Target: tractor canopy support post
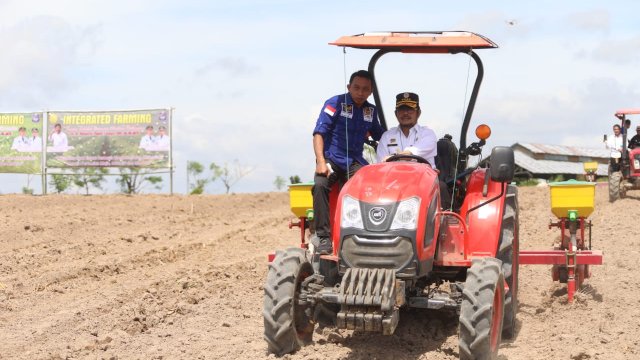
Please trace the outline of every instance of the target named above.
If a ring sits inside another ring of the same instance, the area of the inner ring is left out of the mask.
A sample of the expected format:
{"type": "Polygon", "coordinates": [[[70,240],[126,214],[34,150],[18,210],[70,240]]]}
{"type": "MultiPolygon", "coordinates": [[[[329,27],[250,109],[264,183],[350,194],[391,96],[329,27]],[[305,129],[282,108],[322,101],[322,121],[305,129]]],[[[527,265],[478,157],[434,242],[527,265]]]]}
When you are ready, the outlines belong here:
{"type": "Polygon", "coordinates": [[[368,66],[368,70],[371,75],[373,80],[372,83],[374,100],[377,108],[378,108],[378,115],[380,123],[385,132],[388,128],[386,122],[382,105],[375,75],[375,66],[378,60],[385,54],[389,52],[388,50],[378,50],[371,58],[368,66]]]}
{"type": "Polygon", "coordinates": [[[617,117],[622,121],[620,125],[622,133],[623,141],[622,148],[622,152],[620,161],[621,169],[620,169],[624,178],[626,178],[629,176],[630,164],[629,153],[627,147],[628,144],[627,131],[624,126],[627,119],[625,114],[621,114],[623,115],[617,117]]]}
{"type": "MultiPolygon", "coordinates": [[[[464,152],[466,148],[466,137],[475,106],[481,83],[482,83],[484,72],[483,64],[479,56],[474,51],[470,50],[467,54],[475,61],[477,68],[477,75],[465,114],[460,135],[460,145],[459,143],[460,152],[464,152]]],[[[460,155],[458,166],[458,172],[464,171],[466,167],[468,155],[464,153],[460,155]]]]}

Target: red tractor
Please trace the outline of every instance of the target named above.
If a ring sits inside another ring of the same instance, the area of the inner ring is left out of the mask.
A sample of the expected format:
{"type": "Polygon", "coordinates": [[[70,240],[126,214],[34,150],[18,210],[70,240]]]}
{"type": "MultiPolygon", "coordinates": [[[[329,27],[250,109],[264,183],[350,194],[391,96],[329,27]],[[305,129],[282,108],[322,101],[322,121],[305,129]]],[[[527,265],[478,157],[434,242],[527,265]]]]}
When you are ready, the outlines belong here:
{"type": "MultiPolygon", "coordinates": [[[[609,167],[609,180],[608,184],[609,194],[609,201],[613,202],[620,198],[624,198],[628,190],[635,190],[640,189],[640,146],[636,146],[629,150],[628,147],[630,136],[627,128],[623,135],[623,141],[622,154],[618,164],[609,167]]],[[[624,109],[616,112],[615,115],[621,122],[621,126],[624,130],[624,124],[627,119],[628,115],[636,114],[640,114],[640,109],[624,109]]]]}
{"type": "MultiPolygon", "coordinates": [[[[314,327],[318,322],[356,331],[392,334],[399,323],[399,308],[418,308],[457,312],[459,316],[459,347],[461,359],[495,359],[502,337],[514,336],[517,307],[518,272],[518,204],[516,187],[508,184],[512,179],[515,165],[511,147],[493,147],[489,168],[467,167],[469,155],[478,155],[490,134],[489,126],[481,125],[475,130],[479,140],[467,146],[467,132],[484,73],[481,60],[473,49],[497,48],[491,40],[477,34],[466,32],[431,32],[409,33],[394,32],[344,36],[332,43],[338,46],[378,50],[369,62],[369,70],[374,78],[374,99],[379,108],[381,103],[375,79],[375,65],[381,56],[390,53],[469,55],[477,67],[477,74],[462,125],[455,175],[448,185],[453,193],[452,209],[441,209],[438,173],[423,158],[412,155],[394,155],[385,162],[362,167],[331,200],[333,255],[312,255],[306,248],[304,229],[306,221],[300,221],[302,243],[300,247],[277,252],[271,256],[264,291],[264,334],[270,352],[280,355],[293,352],[311,341],[314,327]]],[[[380,108],[380,123],[386,128],[384,115],[380,108]]]]}

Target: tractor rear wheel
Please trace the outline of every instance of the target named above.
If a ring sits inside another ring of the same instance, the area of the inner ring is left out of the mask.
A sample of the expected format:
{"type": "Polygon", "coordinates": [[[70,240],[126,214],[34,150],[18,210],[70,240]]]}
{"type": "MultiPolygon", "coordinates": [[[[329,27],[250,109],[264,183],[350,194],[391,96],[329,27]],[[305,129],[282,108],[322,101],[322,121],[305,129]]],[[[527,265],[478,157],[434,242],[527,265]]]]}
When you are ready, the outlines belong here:
{"type": "Polygon", "coordinates": [[[493,258],[474,259],[472,265],[467,271],[467,277],[463,291],[463,298],[459,321],[459,345],[460,359],[480,360],[497,358],[497,354],[501,339],[504,311],[504,278],[502,273],[500,260],[493,258]]]}
{"type": "Polygon", "coordinates": [[[609,194],[609,201],[614,202],[621,197],[621,186],[622,176],[621,172],[617,171],[609,174],[608,184],[609,194]]]}
{"type": "Polygon", "coordinates": [[[305,279],[313,274],[312,266],[309,261],[305,250],[298,248],[290,248],[284,251],[278,251],[273,261],[269,266],[266,282],[264,286],[265,291],[263,312],[264,324],[264,337],[268,344],[268,351],[279,356],[296,351],[302,346],[311,342],[315,323],[311,319],[310,314],[306,311],[307,307],[299,303],[301,290],[301,284],[305,279]]]}
{"type": "Polygon", "coordinates": [[[502,271],[510,290],[505,295],[505,302],[503,331],[502,336],[507,339],[511,339],[515,336],[516,319],[516,315],[518,308],[518,279],[519,265],[518,261],[519,253],[519,238],[518,234],[519,226],[519,215],[517,198],[518,192],[517,187],[513,185],[508,185],[507,193],[501,226],[501,232],[497,255],[497,258],[502,261],[502,271]]]}

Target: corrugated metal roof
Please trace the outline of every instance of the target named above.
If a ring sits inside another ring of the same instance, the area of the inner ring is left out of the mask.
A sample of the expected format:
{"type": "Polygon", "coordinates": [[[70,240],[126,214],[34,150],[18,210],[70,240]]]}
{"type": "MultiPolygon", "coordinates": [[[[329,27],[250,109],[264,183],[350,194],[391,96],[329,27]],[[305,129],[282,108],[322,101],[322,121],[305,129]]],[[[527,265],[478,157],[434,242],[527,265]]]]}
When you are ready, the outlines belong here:
{"type": "Polygon", "coordinates": [[[525,143],[517,143],[511,146],[514,148],[519,145],[536,154],[548,154],[572,156],[580,156],[609,159],[609,151],[603,146],[600,148],[578,147],[573,146],[551,145],[547,144],[525,143]]]}
{"type": "MultiPolygon", "coordinates": [[[[537,160],[531,157],[526,153],[518,149],[514,149],[514,156],[516,165],[534,174],[574,174],[579,175],[585,173],[582,162],[559,161],[549,160],[537,160]]],[[[598,164],[597,176],[607,176],[608,172],[608,164],[598,164]]],[[[588,155],[577,155],[580,156],[590,156],[588,155]]]]}

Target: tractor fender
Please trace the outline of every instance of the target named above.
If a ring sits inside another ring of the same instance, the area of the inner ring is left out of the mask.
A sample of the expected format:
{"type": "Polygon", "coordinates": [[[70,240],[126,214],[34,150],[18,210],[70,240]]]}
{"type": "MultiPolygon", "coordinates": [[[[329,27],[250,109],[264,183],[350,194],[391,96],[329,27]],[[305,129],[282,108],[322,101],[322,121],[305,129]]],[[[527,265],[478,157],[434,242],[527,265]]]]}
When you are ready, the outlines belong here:
{"type": "Polygon", "coordinates": [[[640,176],[640,146],[629,151],[630,167],[630,172],[629,170],[630,177],[636,177],[640,176]],[[636,164],[636,160],[638,161],[636,164]]]}
{"type": "Polygon", "coordinates": [[[491,180],[487,169],[477,169],[471,174],[467,184],[467,190],[465,198],[460,211],[461,218],[465,220],[467,227],[467,248],[465,252],[467,259],[471,259],[475,257],[496,257],[497,250],[500,237],[501,225],[506,197],[506,183],[500,183],[491,180]],[[504,195],[488,203],[488,201],[500,195],[504,186],[504,195]],[[478,208],[472,209],[480,204],[485,204],[478,208]]]}

